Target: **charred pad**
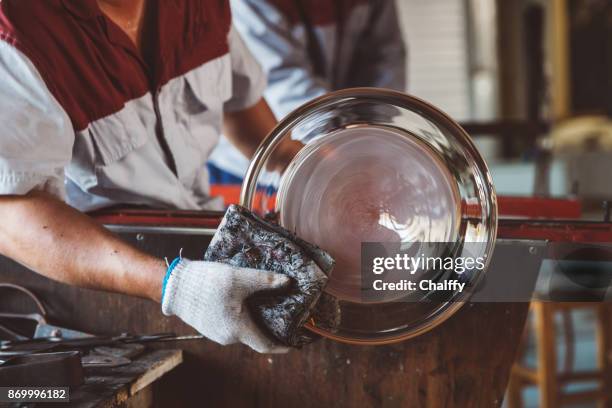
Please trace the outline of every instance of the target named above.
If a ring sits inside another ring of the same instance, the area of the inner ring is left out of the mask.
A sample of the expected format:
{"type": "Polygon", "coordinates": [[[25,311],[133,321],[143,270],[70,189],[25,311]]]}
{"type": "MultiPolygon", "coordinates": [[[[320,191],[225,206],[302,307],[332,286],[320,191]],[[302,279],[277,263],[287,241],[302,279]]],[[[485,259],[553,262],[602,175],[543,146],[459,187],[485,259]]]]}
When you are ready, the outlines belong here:
{"type": "Polygon", "coordinates": [[[335,265],[331,256],[319,248],[303,240],[281,227],[263,220],[243,207],[232,205],[227,211],[205,255],[205,261],[222,262],[237,266],[272,271],[292,277],[292,285],[286,290],[281,292],[261,293],[249,299],[249,307],[259,324],[269,331],[282,345],[298,347],[311,341],[311,336],[303,327],[310,316],[328,280],[327,276],[335,265]]]}

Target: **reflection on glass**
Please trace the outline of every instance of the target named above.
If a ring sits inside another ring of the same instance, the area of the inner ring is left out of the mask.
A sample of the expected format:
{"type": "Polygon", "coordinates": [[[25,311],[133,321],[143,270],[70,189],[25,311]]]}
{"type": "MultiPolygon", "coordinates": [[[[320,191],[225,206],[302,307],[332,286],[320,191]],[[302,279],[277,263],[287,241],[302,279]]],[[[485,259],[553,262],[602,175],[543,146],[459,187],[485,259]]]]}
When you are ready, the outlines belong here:
{"type": "Polygon", "coordinates": [[[377,127],[355,127],[334,132],[310,144],[296,156],[282,179],[277,202],[281,224],[301,237],[326,249],[338,261],[326,291],[341,299],[359,301],[361,288],[360,254],[362,242],[406,243],[411,242],[447,242],[456,240],[457,223],[460,210],[460,199],[449,172],[434,152],[416,138],[404,132],[377,127]]]}

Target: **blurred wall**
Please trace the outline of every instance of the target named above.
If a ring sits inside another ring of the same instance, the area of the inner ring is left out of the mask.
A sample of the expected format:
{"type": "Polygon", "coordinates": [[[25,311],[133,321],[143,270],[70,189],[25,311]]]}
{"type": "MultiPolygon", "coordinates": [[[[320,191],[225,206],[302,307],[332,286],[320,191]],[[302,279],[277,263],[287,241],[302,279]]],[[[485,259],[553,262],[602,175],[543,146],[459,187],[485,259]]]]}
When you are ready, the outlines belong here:
{"type": "Polygon", "coordinates": [[[444,110],[456,120],[466,120],[472,117],[472,104],[470,98],[468,43],[466,8],[463,0],[397,0],[405,36],[409,51],[408,92],[430,102],[444,110]]]}

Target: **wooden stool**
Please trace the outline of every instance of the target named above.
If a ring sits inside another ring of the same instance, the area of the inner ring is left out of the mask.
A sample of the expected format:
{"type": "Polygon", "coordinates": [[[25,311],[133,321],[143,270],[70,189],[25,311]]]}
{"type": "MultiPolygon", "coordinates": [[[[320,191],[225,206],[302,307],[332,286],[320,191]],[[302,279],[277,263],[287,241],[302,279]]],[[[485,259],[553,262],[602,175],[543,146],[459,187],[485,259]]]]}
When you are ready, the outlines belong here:
{"type": "Polygon", "coordinates": [[[556,408],[567,404],[591,401],[598,401],[601,407],[612,406],[612,365],[609,354],[612,349],[612,304],[605,303],[575,303],[563,302],[559,303],[534,300],[531,304],[531,309],[534,319],[534,329],[536,341],[537,365],[535,369],[522,366],[523,353],[519,353],[519,357],[513,367],[508,388],[508,408],[522,408],[522,391],[524,387],[531,385],[538,386],[539,392],[540,408],[556,408]],[[574,310],[580,308],[590,308],[595,310],[597,317],[597,324],[598,370],[592,371],[557,373],[556,332],[554,322],[556,312],[574,310]],[[600,384],[596,390],[570,393],[561,390],[566,385],[578,381],[596,381],[600,384]]]}

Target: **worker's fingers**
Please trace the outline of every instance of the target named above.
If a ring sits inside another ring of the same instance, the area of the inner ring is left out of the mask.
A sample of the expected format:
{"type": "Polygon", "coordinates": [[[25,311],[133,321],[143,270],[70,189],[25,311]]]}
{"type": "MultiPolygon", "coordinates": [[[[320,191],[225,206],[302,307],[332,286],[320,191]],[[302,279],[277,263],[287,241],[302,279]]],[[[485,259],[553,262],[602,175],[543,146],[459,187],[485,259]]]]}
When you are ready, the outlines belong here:
{"type": "Polygon", "coordinates": [[[274,272],[250,269],[242,269],[236,272],[240,279],[249,284],[243,285],[245,287],[247,296],[261,291],[280,289],[290,285],[291,280],[288,276],[274,272]]]}
{"type": "Polygon", "coordinates": [[[284,354],[288,352],[289,348],[280,345],[265,335],[259,327],[250,318],[244,319],[244,326],[241,335],[240,341],[254,350],[259,353],[266,354],[284,354]]]}

